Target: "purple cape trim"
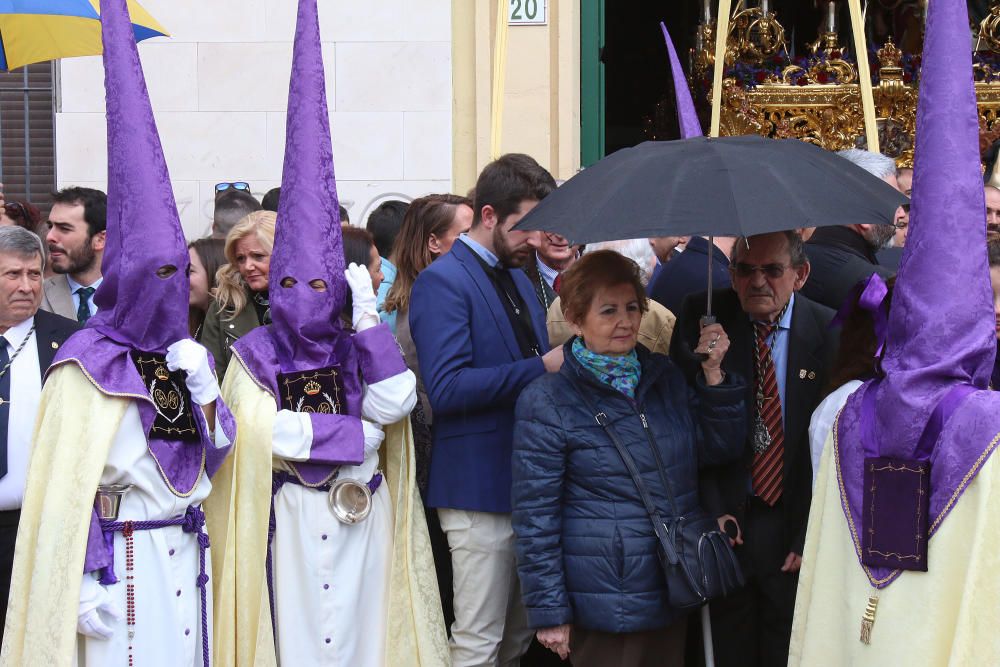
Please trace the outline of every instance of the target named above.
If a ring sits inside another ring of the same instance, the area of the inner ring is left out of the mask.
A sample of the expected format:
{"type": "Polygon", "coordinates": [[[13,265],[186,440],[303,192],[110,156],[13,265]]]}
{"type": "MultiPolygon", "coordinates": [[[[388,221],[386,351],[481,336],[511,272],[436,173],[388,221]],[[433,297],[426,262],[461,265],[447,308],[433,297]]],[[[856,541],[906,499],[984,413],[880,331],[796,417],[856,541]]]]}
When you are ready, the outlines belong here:
{"type": "MultiPolygon", "coordinates": [[[[75,363],[99,392],[111,398],[129,398],[136,401],[144,434],[146,434],[149,452],[156,461],[164,482],[173,493],[182,497],[191,494],[204,469],[211,475],[217,470],[230,448],[217,449],[209,437],[210,428],[201,410],[196,410],[195,414],[201,438],[198,443],[148,438],[155,416],[155,409],[130,355],[131,350],[106,337],[96,329],[87,328],[73,334],[60,348],[50,369],[65,363],[75,363]]],[[[235,440],[235,422],[228,408],[221,399],[216,402],[216,412],[220,423],[231,442],[235,440]]]]}
{"type": "MultiPolygon", "coordinates": [[[[995,450],[1000,438],[1000,425],[995,417],[1000,411],[1000,397],[993,392],[979,391],[970,395],[955,412],[944,428],[930,459],[931,465],[929,515],[929,535],[931,539],[970,483],[995,450]]],[[[864,395],[873,384],[870,380],[849,397],[834,426],[836,471],[844,513],[849,525],[857,556],[861,560],[861,545],[859,537],[862,524],[863,481],[865,452],[862,443],[862,430],[859,418],[864,395]]],[[[884,588],[897,578],[902,571],[883,568],[872,568],[862,565],[872,585],[878,588],[884,588]]]]}

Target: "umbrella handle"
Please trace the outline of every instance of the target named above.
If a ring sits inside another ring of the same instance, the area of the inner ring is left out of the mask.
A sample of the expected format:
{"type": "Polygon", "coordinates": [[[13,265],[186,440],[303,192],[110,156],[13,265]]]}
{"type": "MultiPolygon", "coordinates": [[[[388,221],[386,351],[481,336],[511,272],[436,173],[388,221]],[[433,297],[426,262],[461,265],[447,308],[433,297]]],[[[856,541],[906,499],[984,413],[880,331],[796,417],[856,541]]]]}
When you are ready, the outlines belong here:
{"type": "MultiPolygon", "coordinates": [[[[717,323],[717,317],[710,315],[705,315],[700,320],[700,325],[702,329],[706,326],[717,323]]],[[[704,361],[709,358],[708,354],[704,353],[695,353],[695,355],[700,361],[704,361]]]]}
{"type": "Polygon", "coordinates": [[[701,609],[701,614],[702,634],[705,662],[706,667],[715,667],[714,650],[709,604],[705,604],[701,609]]]}

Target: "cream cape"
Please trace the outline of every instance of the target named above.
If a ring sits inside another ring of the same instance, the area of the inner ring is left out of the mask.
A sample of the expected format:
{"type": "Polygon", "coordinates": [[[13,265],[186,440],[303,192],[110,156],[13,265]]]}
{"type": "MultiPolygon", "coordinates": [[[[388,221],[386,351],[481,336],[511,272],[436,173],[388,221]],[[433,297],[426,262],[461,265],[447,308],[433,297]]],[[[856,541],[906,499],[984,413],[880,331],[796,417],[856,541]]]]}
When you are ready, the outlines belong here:
{"type": "Polygon", "coordinates": [[[859,641],[862,617],[873,589],[857,558],[852,534],[841,503],[835,424],[825,446],[814,490],[798,588],[789,657],[789,666],[836,665],[909,665],[1000,665],[1000,577],[1000,469],[996,456],[989,457],[928,544],[930,572],[907,572],[880,593],[870,646],[859,641]]]}
{"type": "MultiPolygon", "coordinates": [[[[213,492],[205,504],[208,528],[213,537],[212,551],[214,578],[215,623],[214,656],[218,667],[270,666],[276,664],[266,580],[267,529],[270,511],[272,462],[271,435],[277,410],[274,398],[234,357],[221,390],[234,416],[241,436],[238,446],[213,479],[213,492]]],[[[389,585],[389,614],[386,641],[386,664],[394,667],[412,665],[440,666],[449,663],[449,649],[422,504],[415,484],[413,442],[408,419],[388,427],[380,456],[388,489],[395,508],[394,550],[389,585]]]]}
{"type": "Polygon", "coordinates": [[[81,368],[73,363],[65,363],[50,370],[43,390],[33,438],[33,447],[17,538],[11,588],[0,660],[4,666],[71,665],[76,647],[79,595],[94,497],[114,438],[132,397],[113,398],[101,393],[87,378],[81,368]]]}

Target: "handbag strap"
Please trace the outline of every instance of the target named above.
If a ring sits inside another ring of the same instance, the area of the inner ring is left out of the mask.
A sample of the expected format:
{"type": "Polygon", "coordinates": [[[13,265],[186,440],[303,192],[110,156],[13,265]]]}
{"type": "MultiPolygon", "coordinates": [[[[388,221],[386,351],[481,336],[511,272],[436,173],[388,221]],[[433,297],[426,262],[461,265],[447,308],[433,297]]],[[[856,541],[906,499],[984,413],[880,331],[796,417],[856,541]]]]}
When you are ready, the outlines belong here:
{"type": "Polygon", "coordinates": [[[617,449],[636,486],[648,514],[653,523],[654,530],[661,539],[667,538],[665,522],[653,503],[651,496],[643,481],[634,460],[610,423],[606,414],[602,411],[598,410],[574,380],[573,385],[583,402],[594,415],[595,420],[605,431],[617,449]]]}

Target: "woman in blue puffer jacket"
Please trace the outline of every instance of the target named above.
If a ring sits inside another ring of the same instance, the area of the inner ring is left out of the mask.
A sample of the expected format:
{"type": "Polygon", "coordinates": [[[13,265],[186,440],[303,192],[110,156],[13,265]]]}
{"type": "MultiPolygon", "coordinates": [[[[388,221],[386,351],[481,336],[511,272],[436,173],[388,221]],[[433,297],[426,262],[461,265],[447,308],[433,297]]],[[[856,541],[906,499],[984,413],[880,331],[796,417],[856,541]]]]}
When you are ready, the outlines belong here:
{"type": "Polygon", "coordinates": [[[667,357],[651,353],[635,343],[639,322],[648,305],[635,263],[609,250],[586,255],[562,275],[561,305],[577,336],[565,344],[565,363],[559,373],[543,375],[525,389],[517,402],[513,462],[513,516],[519,577],[531,627],[535,628],[540,642],[576,665],[683,665],[686,624],[684,613],[669,606],[664,575],[657,554],[657,539],[636,486],[614,444],[580,396],[581,391],[607,418],[635,461],[655,505],[665,517],[671,513],[664,476],[673,492],[678,513],[686,514],[698,507],[698,467],[729,462],[742,455],[747,421],[743,399],[746,388],[738,377],[724,376],[720,366],[730,341],[717,323],[703,328],[698,350],[707,354],[694,390],[667,357]]]}

